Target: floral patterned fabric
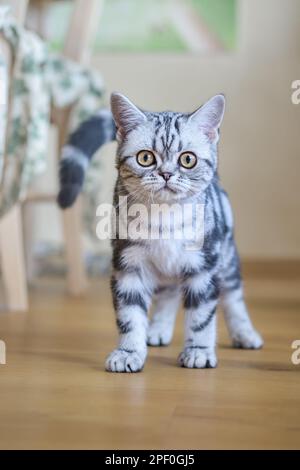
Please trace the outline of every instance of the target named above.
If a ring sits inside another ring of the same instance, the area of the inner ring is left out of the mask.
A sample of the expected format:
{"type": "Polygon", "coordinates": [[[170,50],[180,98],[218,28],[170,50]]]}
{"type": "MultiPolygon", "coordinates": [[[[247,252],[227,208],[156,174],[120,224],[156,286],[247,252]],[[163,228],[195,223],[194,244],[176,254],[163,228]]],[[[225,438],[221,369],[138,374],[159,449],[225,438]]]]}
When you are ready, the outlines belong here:
{"type": "Polygon", "coordinates": [[[70,122],[70,130],[74,129],[79,123],[97,110],[102,104],[104,93],[102,81],[98,74],[93,73],[73,62],[62,57],[49,52],[44,42],[35,34],[17,25],[6,7],[0,7],[0,31],[12,48],[14,60],[13,65],[13,75],[10,92],[11,110],[8,117],[8,107],[5,99],[7,88],[6,78],[8,73],[6,61],[0,56],[0,213],[0,217],[8,211],[16,202],[24,197],[31,180],[46,169],[47,143],[51,106],[62,108],[73,104],[70,122]]]}

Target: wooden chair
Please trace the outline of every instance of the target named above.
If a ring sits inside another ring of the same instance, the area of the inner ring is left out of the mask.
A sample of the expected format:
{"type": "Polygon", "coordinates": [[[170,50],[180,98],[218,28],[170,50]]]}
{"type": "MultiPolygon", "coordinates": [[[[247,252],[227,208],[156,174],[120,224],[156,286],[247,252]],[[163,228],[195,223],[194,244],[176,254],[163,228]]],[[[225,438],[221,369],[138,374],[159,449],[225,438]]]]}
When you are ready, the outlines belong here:
{"type": "MultiPolygon", "coordinates": [[[[4,284],[5,304],[9,310],[18,311],[26,311],[28,307],[28,302],[25,265],[22,225],[20,204],[16,204],[0,221],[0,252],[2,276],[4,284]]],[[[8,104],[8,115],[9,113],[9,85],[13,59],[10,48],[5,39],[0,37],[1,52],[4,58],[7,62],[8,77],[6,77],[8,88],[6,91],[6,96],[8,104]]],[[[27,0],[12,0],[4,2],[12,6],[16,18],[21,24],[24,22],[27,5],[27,0]]],[[[4,167],[5,169],[6,156],[4,156],[4,167]]],[[[7,136],[7,128],[5,131],[7,136]]]]}
{"type": "MultiPolygon", "coordinates": [[[[2,274],[4,282],[6,302],[9,310],[18,310],[25,311],[28,307],[28,301],[25,264],[23,230],[21,212],[21,204],[17,204],[0,222],[0,250],[2,274]]],[[[102,0],[73,0],[74,5],[63,52],[65,56],[83,64],[88,62],[90,49],[90,42],[93,36],[94,28],[99,17],[99,10],[102,4],[102,0]],[[82,20],[84,14],[84,22],[82,20]]],[[[66,254],[66,260],[68,269],[67,282],[69,292],[75,295],[82,294],[86,289],[86,275],[83,260],[83,254],[81,222],[81,197],[75,205],[62,213],[66,254]]],[[[57,126],[59,134],[58,143],[58,155],[60,155],[62,146],[65,141],[69,116],[71,109],[54,112],[54,122],[57,126]]],[[[28,6],[28,0],[6,0],[5,5],[10,4],[15,17],[23,24],[28,6]]],[[[28,204],[36,202],[56,202],[56,194],[39,194],[30,192],[24,203],[28,204]]],[[[10,63],[11,55],[8,45],[0,39],[4,55],[10,63]]],[[[40,0],[41,6],[50,0],[40,0]]]]}

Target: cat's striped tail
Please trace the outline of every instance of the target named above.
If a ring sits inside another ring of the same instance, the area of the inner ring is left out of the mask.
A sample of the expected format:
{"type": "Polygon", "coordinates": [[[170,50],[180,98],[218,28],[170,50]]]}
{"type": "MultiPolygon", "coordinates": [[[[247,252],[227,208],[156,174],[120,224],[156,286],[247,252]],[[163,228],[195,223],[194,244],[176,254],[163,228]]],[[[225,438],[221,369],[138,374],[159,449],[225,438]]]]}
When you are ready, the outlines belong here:
{"type": "Polygon", "coordinates": [[[59,177],[60,181],[60,188],[57,200],[60,207],[64,209],[72,206],[81,190],[84,182],[85,173],[91,159],[96,152],[103,145],[108,142],[115,140],[116,136],[116,129],[112,115],[110,111],[106,109],[101,109],[100,111],[87,120],[82,123],[77,130],[72,133],[69,137],[67,144],[63,147],[61,160],[59,177]]]}

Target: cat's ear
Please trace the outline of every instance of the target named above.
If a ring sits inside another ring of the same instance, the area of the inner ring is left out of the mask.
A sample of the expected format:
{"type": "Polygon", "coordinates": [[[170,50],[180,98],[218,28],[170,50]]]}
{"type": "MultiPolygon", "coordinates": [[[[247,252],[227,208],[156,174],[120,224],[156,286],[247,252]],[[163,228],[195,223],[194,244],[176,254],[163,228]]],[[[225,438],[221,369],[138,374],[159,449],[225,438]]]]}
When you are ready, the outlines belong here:
{"type": "Polygon", "coordinates": [[[218,130],[221,124],[224,115],[225,107],[225,98],[223,94],[220,94],[213,97],[202,106],[190,115],[189,119],[197,124],[199,128],[201,128],[208,137],[210,141],[215,142],[218,137],[218,130]]]}
{"type": "Polygon", "coordinates": [[[144,123],[147,119],[144,113],[131,102],[128,98],[123,95],[119,93],[111,93],[111,108],[115,123],[119,133],[123,137],[130,131],[132,130],[140,124],[144,123]]]}

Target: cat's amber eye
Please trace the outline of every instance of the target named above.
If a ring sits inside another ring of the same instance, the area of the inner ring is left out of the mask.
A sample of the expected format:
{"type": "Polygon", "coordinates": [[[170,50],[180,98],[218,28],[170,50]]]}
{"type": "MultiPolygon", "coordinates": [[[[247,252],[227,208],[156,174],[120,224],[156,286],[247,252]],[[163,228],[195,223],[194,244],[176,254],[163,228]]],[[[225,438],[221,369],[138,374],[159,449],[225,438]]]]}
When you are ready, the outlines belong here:
{"type": "Polygon", "coordinates": [[[179,162],[181,166],[187,169],[191,169],[192,168],[196,165],[197,161],[197,159],[195,155],[193,153],[189,152],[185,152],[181,154],[179,158],[179,162]]]}
{"type": "Polygon", "coordinates": [[[137,155],[137,161],[140,165],[144,167],[148,167],[154,164],[156,160],[154,155],[151,151],[147,150],[141,150],[137,155]]]}

